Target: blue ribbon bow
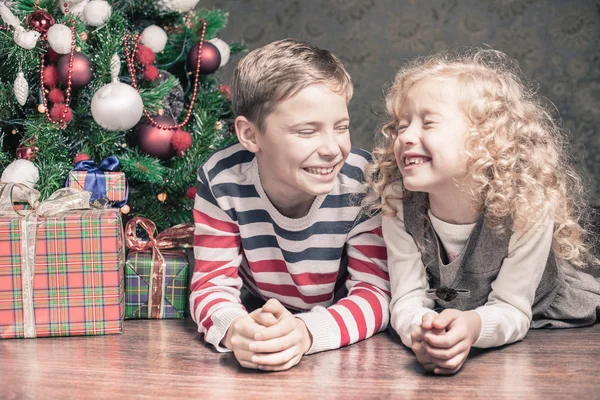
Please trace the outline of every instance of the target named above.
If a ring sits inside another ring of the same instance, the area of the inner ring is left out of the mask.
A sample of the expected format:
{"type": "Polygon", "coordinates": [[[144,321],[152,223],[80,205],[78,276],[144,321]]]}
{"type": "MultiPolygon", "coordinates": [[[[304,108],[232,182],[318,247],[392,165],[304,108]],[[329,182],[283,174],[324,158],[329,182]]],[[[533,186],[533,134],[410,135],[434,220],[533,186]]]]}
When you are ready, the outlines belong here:
{"type": "MultiPolygon", "coordinates": [[[[107,156],[97,168],[93,160],[83,160],[78,162],[74,167],[72,171],[87,171],[84,185],[84,189],[92,193],[90,200],[90,202],[106,197],[106,181],[105,172],[118,172],[120,165],[119,159],[115,156],[107,156]]],[[[113,202],[113,206],[117,207],[121,207],[126,204],[128,197],[128,185],[126,181],[126,189],[125,198],[123,201],[113,202]]],[[[68,176],[66,185],[69,186],[69,178],[68,176]]]]}

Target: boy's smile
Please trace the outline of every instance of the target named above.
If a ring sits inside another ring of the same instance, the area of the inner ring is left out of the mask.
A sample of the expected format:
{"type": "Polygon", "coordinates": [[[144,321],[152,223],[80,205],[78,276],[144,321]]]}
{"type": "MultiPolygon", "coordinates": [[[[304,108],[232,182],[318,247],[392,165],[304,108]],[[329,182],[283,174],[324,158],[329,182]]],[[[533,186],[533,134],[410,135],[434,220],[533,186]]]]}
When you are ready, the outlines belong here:
{"type": "Polygon", "coordinates": [[[271,202],[283,214],[289,217],[302,217],[308,212],[315,197],[332,191],[336,177],[348,156],[351,147],[349,131],[349,120],[346,99],[344,95],[334,92],[326,84],[313,84],[299,91],[291,97],[278,102],[273,111],[265,118],[263,132],[256,135],[257,156],[261,183],[271,202]]]}

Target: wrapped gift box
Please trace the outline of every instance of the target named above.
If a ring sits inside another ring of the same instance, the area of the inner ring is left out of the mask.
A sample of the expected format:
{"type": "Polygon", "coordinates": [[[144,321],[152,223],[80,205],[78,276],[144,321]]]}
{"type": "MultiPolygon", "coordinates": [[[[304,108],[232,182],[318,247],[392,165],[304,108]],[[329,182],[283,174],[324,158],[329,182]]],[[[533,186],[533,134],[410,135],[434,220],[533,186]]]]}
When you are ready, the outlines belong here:
{"type": "MultiPolygon", "coordinates": [[[[72,170],[69,173],[67,186],[91,191],[93,194],[97,194],[96,197],[105,196],[110,202],[117,203],[127,202],[127,182],[125,174],[122,172],[103,172],[103,182],[104,194],[102,191],[96,192],[89,183],[86,188],[86,179],[88,174],[94,174],[94,172],[72,170]]],[[[94,195],[91,200],[95,200],[94,195]]]]}
{"type": "Polygon", "coordinates": [[[141,217],[135,217],[128,222],[125,231],[126,246],[130,249],[127,259],[125,271],[126,281],[126,295],[125,318],[129,319],[144,318],[185,318],[187,309],[188,289],[189,262],[184,248],[190,247],[194,228],[193,224],[183,224],[167,229],[154,238],[156,227],[152,221],[141,217]],[[143,229],[147,235],[147,239],[143,239],[137,236],[137,228],[143,229]]]}
{"type": "Polygon", "coordinates": [[[188,283],[189,265],[187,257],[184,251],[163,250],[164,264],[163,271],[158,272],[162,281],[158,285],[155,278],[153,285],[152,275],[152,266],[155,261],[152,251],[132,251],[128,254],[125,269],[126,288],[125,307],[125,319],[154,318],[185,318],[188,296],[188,283]],[[151,295],[153,301],[149,302],[151,295]],[[152,307],[153,303],[157,307],[152,307]]]}
{"type": "Polygon", "coordinates": [[[73,209],[55,214],[56,210],[67,207],[89,208],[90,193],[81,190],[61,189],[66,195],[53,196],[46,202],[34,205],[32,210],[21,211],[7,210],[6,197],[9,190],[6,184],[0,184],[0,338],[21,338],[59,336],[95,335],[121,333],[124,313],[124,273],[125,253],[123,231],[120,212],[115,209],[94,210],[90,209],[73,209]],[[73,192],[83,196],[74,204],[69,194],[73,192]]]}

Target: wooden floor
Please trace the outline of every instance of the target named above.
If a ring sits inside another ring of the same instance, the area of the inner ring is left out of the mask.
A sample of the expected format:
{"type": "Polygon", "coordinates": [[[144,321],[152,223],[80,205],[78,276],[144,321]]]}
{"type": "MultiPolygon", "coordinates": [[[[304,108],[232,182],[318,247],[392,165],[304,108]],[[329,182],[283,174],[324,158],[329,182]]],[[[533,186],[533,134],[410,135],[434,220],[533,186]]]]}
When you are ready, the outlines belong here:
{"type": "Polygon", "coordinates": [[[0,397],[12,399],[35,398],[58,398],[62,399],[103,398],[112,399],[133,398],[234,399],[370,399],[467,399],[474,398],[541,399],[600,398],[600,324],[588,328],[554,331],[531,331],[523,342],[490,351],[479,351],[471,357],[459,374],[451,377],[441,377],[424,374],[409,351],[401,346],[398,338],[385,333],[346,348],[305,357],[299,365],[288,371],[277,373],[264,373],[240,368],[231,354],[219,354],[199,341],[193,321],[125,321],[124,334],[108,336],[10,340],[0,340],[0,397]]]}

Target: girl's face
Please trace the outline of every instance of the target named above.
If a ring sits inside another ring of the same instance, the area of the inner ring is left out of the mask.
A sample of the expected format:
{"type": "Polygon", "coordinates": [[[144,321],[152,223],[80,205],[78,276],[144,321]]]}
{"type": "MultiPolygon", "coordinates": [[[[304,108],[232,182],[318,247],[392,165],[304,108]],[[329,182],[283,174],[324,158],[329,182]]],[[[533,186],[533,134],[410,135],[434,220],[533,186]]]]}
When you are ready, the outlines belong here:
{"type": "Polygon", "coordinates": [[[440,196],[453,196],[465,191],[461,189],[466,167],[465,140],[471,126],[458,101],[458,86],[453,79],[430,78],[418,83],[412,88],[400,111],[400,120],[397,139],[394,144],[394,152],[406,190],[424,192],[440,196]]]}

